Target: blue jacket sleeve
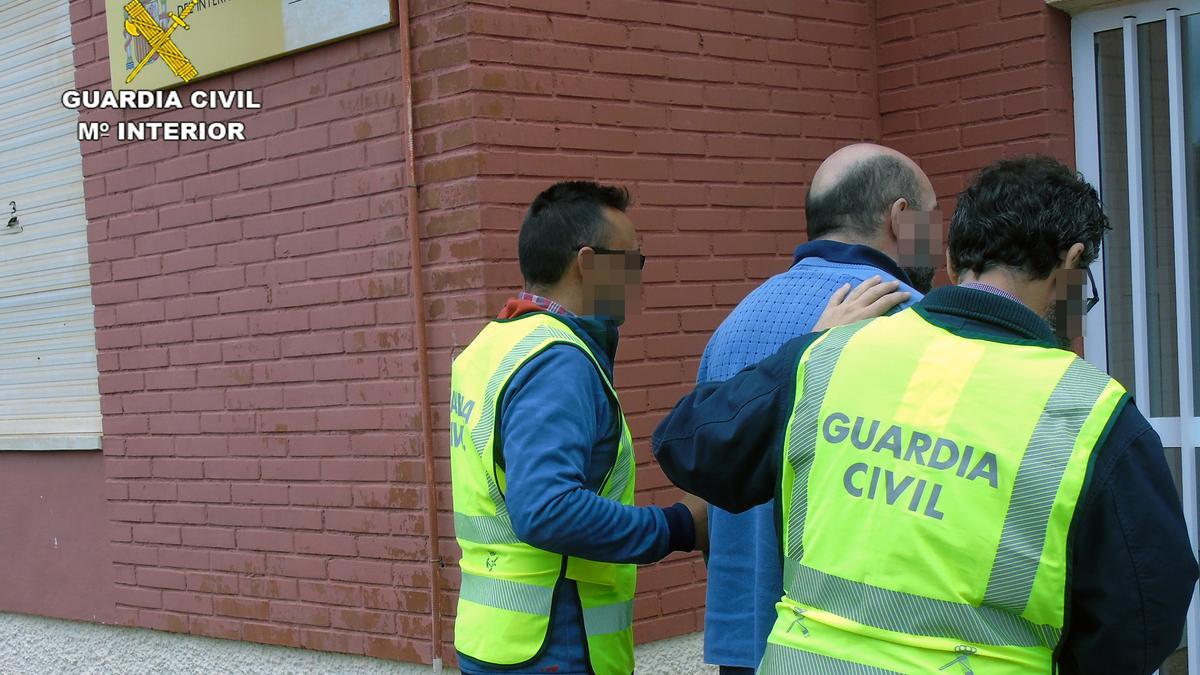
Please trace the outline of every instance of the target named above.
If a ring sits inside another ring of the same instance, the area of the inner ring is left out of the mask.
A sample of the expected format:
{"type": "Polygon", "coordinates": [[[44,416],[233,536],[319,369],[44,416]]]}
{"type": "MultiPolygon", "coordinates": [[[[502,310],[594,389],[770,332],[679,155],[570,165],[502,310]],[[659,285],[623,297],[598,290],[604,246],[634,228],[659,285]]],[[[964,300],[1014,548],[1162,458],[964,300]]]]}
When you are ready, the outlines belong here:
{"type": "Polygon", "coordinates": [[[653,452],[665,473],[674,484],[724,510],[739,513],[772,499],[777,488],[784,435],[794,395],[797,364],[802,353],[819,334],[810,334],[790,340],[775,354],[741,371],[728,381],[703,383],[681,400],[660,424],[653,435],[653,452]]]}
{"type": "Polygon", "coordinates": [[[1064,673],[1151,673],[1179,646],[1197,574],[1196,560],[1190,544],[1176,487],[1166,463],[1161,440],[1130,400],[1120,411],[1108,435],[1097,450],[1091,481],[1081,504],[1073,544],[1068,628],[1060,649],[1059,662],[1064,673]]]}
{"type": "Polygon", "coordinates": [[[574,346],[553,346],[524,365],[512,379],[504,396],[499,429],[507,484],[505,498],[515,532],[524,542],[543,550],[602,562],[653,563],[675,550],[691,550],[694,540],[691,518],[685,507],[626,506],[602,497],[587,487],[596,445],[611,435],[613,419],[600,376],[590,359],[574,346]]]}

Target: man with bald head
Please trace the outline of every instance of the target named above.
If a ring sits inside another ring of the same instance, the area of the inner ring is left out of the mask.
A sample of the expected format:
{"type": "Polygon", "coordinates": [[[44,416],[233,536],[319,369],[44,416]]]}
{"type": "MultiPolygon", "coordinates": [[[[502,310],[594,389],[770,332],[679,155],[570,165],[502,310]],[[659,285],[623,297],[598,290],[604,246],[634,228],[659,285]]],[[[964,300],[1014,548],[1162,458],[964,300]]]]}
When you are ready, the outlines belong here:
{"type": "MultiPolygon", "coordinates": [[[[791,268],[765,281],[742,301],[716,330],[702,356],[697,382],[723,381],[776,352],[785,342],[812,331],[827,301],[841,287],[877,276],[886,281],[898,280],[911,299],[900,308],[919,301],[932,283],[934,256],[941,257],[941,222],[936,210],[936,196],[928,178],[911,159],[892,149],[872,144],[854,144],[836,151],[822,163],[815,174],[806,201],[808,242],[797,247],[791,268]]],[[[782,592],[782,571],[773,501],[737,515],[712,507],[709,514],[710,548],[705,626],[705,662],[721,666],[721,673],[751,673],[761,659],[776,615],[775,606],[782,592]]]]}

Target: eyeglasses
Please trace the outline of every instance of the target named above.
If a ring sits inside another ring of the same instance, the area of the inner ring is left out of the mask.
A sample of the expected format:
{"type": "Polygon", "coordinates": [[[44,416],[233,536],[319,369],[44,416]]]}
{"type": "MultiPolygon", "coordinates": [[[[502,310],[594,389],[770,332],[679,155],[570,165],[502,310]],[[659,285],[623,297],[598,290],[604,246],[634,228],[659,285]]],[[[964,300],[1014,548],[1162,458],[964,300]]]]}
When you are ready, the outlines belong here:
{"type": "Polygon", "coordinates": [[[578,251],[585,247],[590,249],[599,254],[608,254],[612,255],[619,254],[624,255],[628,258],[636,258],[639,270],[643,269],[646,261],[646,256],[639,251],[634,251],[615,249],[610,249],[598,246],[584,244],[575,247],[573,251],[578,251]]]}
{"type": "Polygon", "coordinates": [[[1099,291],[1089,266],[1086,271],[1088,281],[1091,288],[1091,294],[1086,302],[1085,309],[1085,313],[1089,312],[1100,300],[1099,291]]]}

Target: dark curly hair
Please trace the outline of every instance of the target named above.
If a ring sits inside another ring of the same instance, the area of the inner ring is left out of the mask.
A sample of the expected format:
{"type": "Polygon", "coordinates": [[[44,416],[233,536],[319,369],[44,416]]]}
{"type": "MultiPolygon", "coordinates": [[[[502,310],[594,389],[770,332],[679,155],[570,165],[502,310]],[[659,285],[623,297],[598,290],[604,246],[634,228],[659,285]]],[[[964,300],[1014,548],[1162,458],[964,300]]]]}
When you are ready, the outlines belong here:
{"type": "Polygon", "coordinates": [[[570,264],[580,246],[603,246],[608,243],[608,223],[602,210],[607,207],[624,212],[629,206],[629,193],[624,187],[602,185],[589,181],[563,181],[555,184],[538,195],[532,203],[522,224],[518,240],[519,265],[527,287],[552,285],[558,282],[570,264]]]}
{"type": "Polygon", "coordinates": [[[1110,226],[1096,190],[1079,174],[1053,158],[1045,156],[1029,156],[999,161],[983,169],[968,188],[958,195],[958,202],[950,224],[948,240],[951,267],[958,273],[969,271],[980,274],[999,266],[1020,270],[1034,279],[1044,279],[1062,262],[1066,252],[1076,242],[1085,244],[1080,263],[1086,267],[1097,258],[1104,233],[1110,226]]]}

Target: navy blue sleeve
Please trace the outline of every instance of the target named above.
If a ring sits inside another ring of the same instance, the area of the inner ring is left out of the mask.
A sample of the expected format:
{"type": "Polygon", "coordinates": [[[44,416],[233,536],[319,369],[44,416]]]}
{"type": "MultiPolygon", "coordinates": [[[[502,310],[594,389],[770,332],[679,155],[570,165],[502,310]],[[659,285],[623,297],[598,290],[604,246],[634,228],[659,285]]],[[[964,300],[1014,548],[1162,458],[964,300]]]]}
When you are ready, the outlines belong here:
{"type": "Polygon", "coordinates": [[[655,506],[638,507],[621,505],[586,488],[588,470],[596,443],[611,431],[601,426],[612,419],[600,376],[590,359],[575,346],[553,346],[524,365],[511,380],[503,400],[500,428],[506,480],[505,499],[515,533],[525,542],[540,549],[602,562],[647,563],[658,561],[674,550],[690,550],[695,542],[690,515],[683,506],[665,510],[655,506]]]}
{"type": "Polygon", "coordinates": [[[1073,544],[1068,626],[1058,659],[1064,673],[1151,673],[1179,646],[1197,574],[1196,560],[1190,544],[1178,495],[1158,436],[1130,400],[1118,414],[1108,436],[1097,451],[1092,477],[1080,508],[1073,544]]]}
{"type": "Polygon", "coordinates": [[[777,487],[784,435],[794,397],[796,370],[800,356],[819,334],[808,334],[785,343],[777,353],[741,371],[728,381],[703,383],[682,399],[659,425],[653,436],[653,453],[667,476],[674,484],[724,510],[739,513],[772,499],[777,487]]]}

